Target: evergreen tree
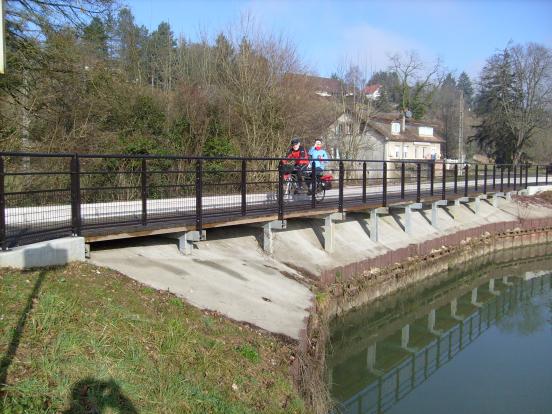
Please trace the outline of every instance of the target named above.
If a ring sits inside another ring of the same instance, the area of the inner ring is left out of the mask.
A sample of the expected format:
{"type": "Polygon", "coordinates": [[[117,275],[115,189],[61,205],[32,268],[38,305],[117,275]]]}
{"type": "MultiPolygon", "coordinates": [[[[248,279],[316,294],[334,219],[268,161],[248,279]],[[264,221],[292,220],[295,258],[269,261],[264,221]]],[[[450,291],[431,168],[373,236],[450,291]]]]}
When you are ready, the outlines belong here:
{"type": "Polygon", "coordinates": [[[100,59],[106,59],[108,55],[108,44],[107,46],[108,37],[104,23],[97,17],[93,17],[90,23],[83,30],[82,39],[86,48],[88,53],[94,57],[100,59]]]}
{"type": "Polygon", "coordinates": [[[473,88],[472,83],[469,77],[466,72],[462,72],[458,79],[457,88],[463,91],[464,95],[464,100],[468,106],[472,105],[474,91],[473,88]]]}
{"type": "Polygon", "coordinates": [[[503,102],[515,100],[515,93],[513,87],[513,71],[509,51],[506,49],[490,58],[482,71],[481,80],[481,91],[475,102],[475,113],[481,118],[481,123],[475,126],[476,132],[474,136],[470,138],[476,142],[480,148],[495,159],[497,163],[512,163],[515,150],[515,137],[506,122],[506,115],[503,110],[503,102]]]}

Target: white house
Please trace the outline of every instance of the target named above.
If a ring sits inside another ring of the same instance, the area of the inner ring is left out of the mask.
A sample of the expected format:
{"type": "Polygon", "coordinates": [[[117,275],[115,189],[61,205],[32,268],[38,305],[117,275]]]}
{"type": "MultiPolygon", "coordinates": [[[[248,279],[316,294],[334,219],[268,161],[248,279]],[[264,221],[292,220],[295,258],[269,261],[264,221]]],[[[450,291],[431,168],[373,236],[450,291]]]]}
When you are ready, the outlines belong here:
{"type": "Polygon", "coordinates": [[[381,90],[383,86],[384,85],[378,84],[374,84],[372,85],[367,85],[362,91],[366,98],[370,100],[376,100],[381,94],[381,90]]]}

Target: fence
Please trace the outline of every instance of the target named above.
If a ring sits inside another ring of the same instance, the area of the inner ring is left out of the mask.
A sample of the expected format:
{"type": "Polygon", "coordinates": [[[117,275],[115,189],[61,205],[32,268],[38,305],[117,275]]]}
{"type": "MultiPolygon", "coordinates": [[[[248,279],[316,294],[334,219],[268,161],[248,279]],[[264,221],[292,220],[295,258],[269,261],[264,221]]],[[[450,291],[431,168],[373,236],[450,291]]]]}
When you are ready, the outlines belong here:
{"type": "Polygon", "coordinates": [[[548,168],[535,165],[494,165],[460,164],[415,160],[393,161],[367,160],[334,160],[326,162],[326,172],[332,175],[332,188],[327,190],[323,199],[310,195],[295,196],[284,194],[284,158],[199,157],[128,155],[55,154],[45,153],[6,153],[0,153],[0,244],[2,249],[63,236],[108,234],[112,232],[177,227],[201,230],[205,227],[263,217],[283,219],[290,215],[311,214],[322,211],[339,211],[384,206],[398,202],[419,202],[423,200],[460,197],[490,192],[517,190],[531,185],[548,183],[548,168]]]}

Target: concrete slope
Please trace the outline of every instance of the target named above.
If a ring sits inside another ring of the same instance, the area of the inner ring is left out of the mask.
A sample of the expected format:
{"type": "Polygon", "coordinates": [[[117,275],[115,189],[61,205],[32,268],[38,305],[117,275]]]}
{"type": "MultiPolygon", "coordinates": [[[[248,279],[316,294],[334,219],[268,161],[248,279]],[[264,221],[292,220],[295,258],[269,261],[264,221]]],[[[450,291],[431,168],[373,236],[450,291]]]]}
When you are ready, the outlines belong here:
{"type": "Polygon", "coordinates": [[[294,278],[302,278],[295,271],[263,254],[254,235],[249,234],[231,238],[219,237],[215,240],[199,243],[192,256],[181,256],[174,240],[158,238],[137,239],[129,243],[112,243],[106,248],[93,247],[91,262],[97,265],[112,268],[140,282],[157,289],[169,290],[197,307],[217,311],[235,320],[247,322],[272,332],[282,334],[294,339],[298,339],[300,330],[304,327],[313,296],[305,285],[285,276],[286,272],[294,278]]]}

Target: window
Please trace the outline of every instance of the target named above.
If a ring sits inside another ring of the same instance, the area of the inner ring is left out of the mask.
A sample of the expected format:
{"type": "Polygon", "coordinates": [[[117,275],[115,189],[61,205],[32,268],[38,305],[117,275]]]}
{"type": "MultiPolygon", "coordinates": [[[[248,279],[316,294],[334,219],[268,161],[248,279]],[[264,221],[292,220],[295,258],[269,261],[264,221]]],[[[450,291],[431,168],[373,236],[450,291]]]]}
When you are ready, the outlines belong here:
{"type": "Polygon", "coordinates": [[[343,125],[339,123],[336,126],[336,133],[337,135],[341,135],[343,132],[343,125]]]}
{"type": "Polygon", "coordinates": [[[395,146],[395,156],[396,158],[400,158],[400,148],[399,146],[395,146]]]}
{"type": "Polygon", "coordinates": [[[353,132],[353,125],[351,124],[347,124],[347,134],[352,134],[353,132]]]}
{"type": "Polygon", "coordinates": [[[403,158],[406,159],[408,158],[408,146],[403,146],[403,158]]]}

